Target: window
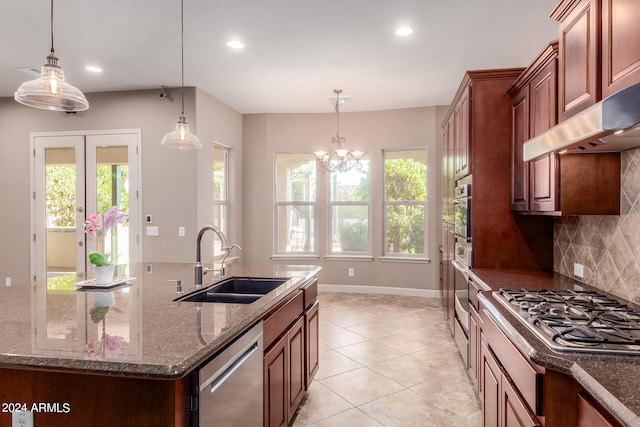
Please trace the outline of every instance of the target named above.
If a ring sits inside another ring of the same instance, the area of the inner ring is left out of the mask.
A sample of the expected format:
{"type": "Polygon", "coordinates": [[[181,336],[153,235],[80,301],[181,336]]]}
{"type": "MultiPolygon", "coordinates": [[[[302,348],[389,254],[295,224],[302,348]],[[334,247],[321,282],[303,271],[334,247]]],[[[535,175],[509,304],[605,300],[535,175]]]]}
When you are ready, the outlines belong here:
{"type": "Polygon", "coordinates": [[[329,213],[330,217],[330,238],[329,253],[333,255],[359,255],[371,253],[369,224],[370,202],[370,162],[365,155],[361,161],[361,168],[355,167],[347,172],[334,172],[330,174],[330,203],[329,213]]]}
{"type": "Polygon", "coordinates": [[[316,162],[312,153],[276,153],[275,182],[275,254],[295,254],[300,255],[317,254],[316,233],[316,214],[317,210],[316,197],[316,162]]]}
{"type": "Polygon", "coordinates": [[[227,221],[228,215],[228,159],[229,149],[214,145],[213,152],[213,224],[220,229],[223,233],[228,234],[228,225],[227,221]]]}
{"type": "Polygon", "coordinates": [[[384,188],[385,248],[384,255],[390,256],[414,257],[425,256],[426,252],[425,244],[426,239],[427,169],[427,148],[418,148],[403,150],[384,150],[384,188]]]}

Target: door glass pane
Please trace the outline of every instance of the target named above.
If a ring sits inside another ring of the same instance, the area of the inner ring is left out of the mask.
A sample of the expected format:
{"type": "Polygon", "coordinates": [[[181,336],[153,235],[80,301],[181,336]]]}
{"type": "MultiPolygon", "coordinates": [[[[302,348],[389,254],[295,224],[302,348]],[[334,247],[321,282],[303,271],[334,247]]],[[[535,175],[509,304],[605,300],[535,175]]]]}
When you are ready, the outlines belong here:
{"type": "Polygon", "coordinates": [[[110,210],[113,206],[117,206],[124,215],[124,223],[115,225],[104,234],[97,236],[97,251],[110,254],[114,264],[122,265],[129,264],[129,203],[128,180],[129,173],[128,160],[128,146],[108,146],[96,148],[97,172],[96,179],[97,187],[96,191],[97,213],[103,215],[110,210]]]}
{"type": "Polygon", "coordinates": [[[75,149],[71,147],[65,148],[45,148],[45,195],[46,247],[46,272],[48,278],[69,272],[76,272],[76,240],[75,236],[76,226],[76,182],[75,149]]]}

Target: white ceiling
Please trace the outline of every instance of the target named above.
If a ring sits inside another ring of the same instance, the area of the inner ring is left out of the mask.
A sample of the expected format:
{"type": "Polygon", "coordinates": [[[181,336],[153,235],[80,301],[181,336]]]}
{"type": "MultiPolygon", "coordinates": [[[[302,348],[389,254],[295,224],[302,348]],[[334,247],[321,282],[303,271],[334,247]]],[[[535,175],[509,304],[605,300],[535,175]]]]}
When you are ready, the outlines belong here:
{"type": "MultiPolygon", "coordinates": [[[[558,26],[548,16],[559,0],[185,0],[185,85],[198,87],[241,113],[294,112],[332,112],[328,99],[336,87],[354,99],[342,111],[366,111],[449,104],[466,70],[475,69],[527,66],[550,40],[558,38],[558,26]],[[225,43],[230,38],[241,39],[247,46],[241,51],[229,49],[225,43]],[[415,32],[409,37],[397,37],[393,32],[400,26],[411,26],[415,32]]],[[[180,0],[58,0],[54,5],[54,47],[68,81],[86,93],[112,91],[180,86],[180,0]],[[90,64],[104,68],[102,75],[90,74],[83,69],[90,64]]],[[[0,0],[0,97],[10,97],[22,82],[34,78],[17,69],[44,65],[50,49],[49,0],[0,0]]],[[[172,90],[170,95],[179,99],[179,90],[172,90]]]]}

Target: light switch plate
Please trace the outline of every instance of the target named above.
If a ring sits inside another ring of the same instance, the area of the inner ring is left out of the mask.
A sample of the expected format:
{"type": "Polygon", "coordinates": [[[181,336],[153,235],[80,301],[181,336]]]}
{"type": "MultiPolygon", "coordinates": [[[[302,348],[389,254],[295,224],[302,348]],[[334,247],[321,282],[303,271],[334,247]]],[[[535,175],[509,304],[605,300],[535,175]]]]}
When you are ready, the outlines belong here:
{"type": "Polygon", "coordinates": [[[147,226],[146,229],[146,235],[149,236],[158,236],[159,234],[159,230],[158,226],[147,226]]]}
{"type": "Polygon", "coordinates": [[[185,235],[185,227],[181,226],[178,229],[178,236],[180,237],[184,237],[185,235]]]}
{"type": "Polygon", "coordinates": [[[574,275],[578,277],[584,278],[584,265],[578,263],[574,263],[574,275]]]}

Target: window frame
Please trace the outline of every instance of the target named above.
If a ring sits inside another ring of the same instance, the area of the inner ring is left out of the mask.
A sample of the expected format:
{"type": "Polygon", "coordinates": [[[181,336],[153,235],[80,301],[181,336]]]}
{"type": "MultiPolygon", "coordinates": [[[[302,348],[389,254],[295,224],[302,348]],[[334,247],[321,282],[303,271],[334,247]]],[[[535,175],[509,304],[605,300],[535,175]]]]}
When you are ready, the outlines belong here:
{"type": "Polygon", "coordinates": [[[327,173],[327,214],[328,218],[327,223],[327,254],[324,259],[359,259],[372,260],[372,250],[373,246],[372,239],[372,168],[371,153],[365,153],[362,159],[368,161],[369,192],[367,201],[334,201],[332,195],[332,182],[334,174],[343,172],[333,172],[327,173]],[[334,207],[340,206],[365,206],[367,213],[367,240],[368,244],[366,251],[333,251],[333,223],[334,207]]]}
{"type": "Polygon", "coordinates": [[[315,169],[314,192],[315,196],[314,201],[294,201],[290,200],[278,201],[278,155],[308,155],[311,162],[315,163],[315,157],[312,152],[296,150],[275,150],[273,156],[273,204],[274,208],[273,213],[273,249],[271,259],[319,259],[318,218],[318,180],[319,178],[317,168],[315,169]],[[280,251],[278,238],[279,234],[278,222],[279,218],[278,213],[281,207],[289,207],[299,206],[309,206],[313,215],[313,247],[307,251],[280,251]]]}
{"type": "Polygon", "coordinates": [[[382,179],[383,183],[382,192],[382,217],[383,221],[382,244],[382,255],[378,258],[381,261],[420,262],[429,262],[428,255],[428,212],[429,196],[428,192],[429,172],[428,162],[429,160],[428,146],[413,146],[415,147],[387,148],[382,149],[382,179]],[[387,153],[392,152],[401,152],[403,151],[424,151],[425,155],[426,180],[425,183],[425,199],[420,201],[416,200],[401,200],[387,201],[387,178],[386,169],[387,153]],[[388,251],[387,243],[388,213],[388,207],[392,205],[415,206],[423,206],[424,211],[423,238],[424,239],[423,252],[414,254],[393,252],[388,251]]]}
{"type": "Polygon", "coordinates": [[[230,228],[229,219],[230,218],[229,211],[229,166],[230,148],[221,144],[213,142],[212,159],[212,168],[213,178],[212,183],[213,187],[212,196],[213,205],[212,222],[218,226],[215,220],[215,213],[218,207],[222,207],[225,214],[226,214],[225,218],[221,219],[221,223],[219,227],[224,234],[228,236],[230,228]],[[224,184],[224,198],[219,200],[216,198],[215,183],[215,173],[216,175],[215,166],[216,162],[215,157],[215,149],[223,150],[223,155],[224,171],[223,176],[224,184]]]}

